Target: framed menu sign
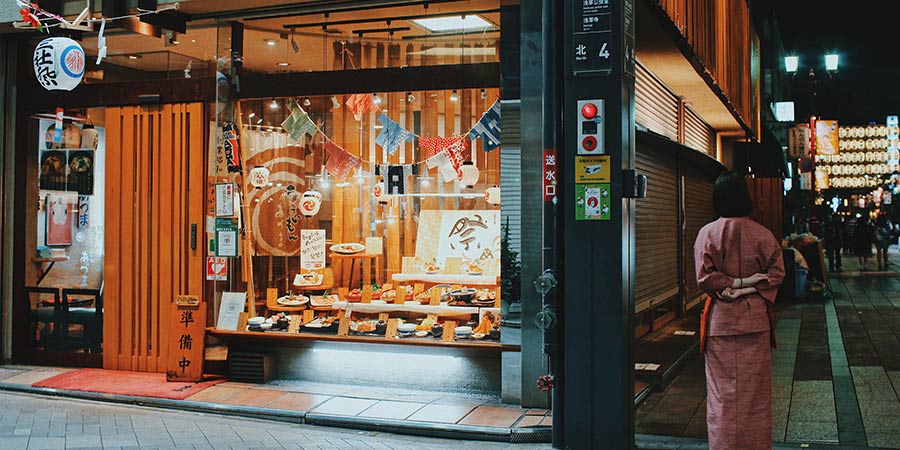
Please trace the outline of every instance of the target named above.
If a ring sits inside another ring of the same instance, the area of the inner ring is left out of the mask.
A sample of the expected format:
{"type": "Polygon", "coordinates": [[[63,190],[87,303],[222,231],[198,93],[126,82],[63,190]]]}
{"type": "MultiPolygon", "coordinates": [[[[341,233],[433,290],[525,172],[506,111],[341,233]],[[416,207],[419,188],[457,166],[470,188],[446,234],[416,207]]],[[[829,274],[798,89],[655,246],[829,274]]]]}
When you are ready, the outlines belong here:
{"type": "Polygon", "coordinates": [[[301,268],[306,269],[321,269],[325,267],[326,234],[324,230],[301,230],[301,268]]]}

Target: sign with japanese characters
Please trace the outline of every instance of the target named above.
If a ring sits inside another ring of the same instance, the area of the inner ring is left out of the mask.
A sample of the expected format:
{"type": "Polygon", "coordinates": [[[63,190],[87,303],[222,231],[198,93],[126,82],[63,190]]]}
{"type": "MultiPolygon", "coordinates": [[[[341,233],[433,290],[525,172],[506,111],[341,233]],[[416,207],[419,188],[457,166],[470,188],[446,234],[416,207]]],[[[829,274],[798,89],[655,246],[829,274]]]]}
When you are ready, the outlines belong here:
{"type": "MultiPolygon", "coordinates": [[[[459,258],[462,262],[487,261],[500,258],[500,210],[425,210],[421,212],[416,247],[416,257],[424,261],[434,261],[443,267],[448,258],[459,258]]],[[[484,275],[497,275],[486,271],[490,264],[484,264],[484,275]]]]}
{"type": "Polygon", "coordinates": [[[576,179],[576,183],[610,183],[610,155],[600,155],[598,156],[576,156],[576,168],[575,173],[576,179]]]}
{"type": "Polygon", "coordinates": [[[232,183],[219,183],[215,185],[216,213],[216,217],[233,217],[235,214],[234,202],[235,192],[235,185],[232,183]]]}
{"type": "Polygon", "coordinates": [[[227,281],[227,258],[221,257],[207,257],[206,274],[206,279],[212,281],[227,281]]]}
{"type": "MultiPolygon", "coordinates": [[[[185,302],[173,302],[170,307],[169,324],[168,356],[166,368],[166,381],[193,382],[201,381],[203,376],[204,348],[204,337],[206,321],[206,304],[200,300],[196,305],[178,305],[185,302]]],[[[185,295],[180,297],[188,298],[195,297],[185,295]]]]}
{"type": "Polygon", "coordinates": [[[300,254],[301,268],[306,269],[321,269],[325,267],[326,239],[326,234],[325,230],[300,230],[301,240],[301,250],[300,254]]]}
{"type": "Polygon", "coordinates": [[[612,14],[610,8],[610,0],[577,0],[571,3],[574,5],[573,38],[573,48],[569,49],[571,53],[573,72],[577,74],[585,72],[609,72],[612,68],[612,56],[610,52],[612,29],[612,14]]]}
{"type": "Polygon", "coordinates": [[[238,257],[238,228],[237,219],[223,218],[216,218],[216,256],[223,257],[238,257]]]}
{"type": "Polygon", "coordinates": [[[576,184],[576,220],[610,220],[610,191],[609,184],[576,184]]]}
{"type": "Polygon", "coordinates": [[[543,189],[543,197],[545,202],[549,201],[553,201],[557,194],[557,180],[558,176],[557,153],[555,149],[544,149],[543,174],[543,179],[542,183],[543,189]]]}

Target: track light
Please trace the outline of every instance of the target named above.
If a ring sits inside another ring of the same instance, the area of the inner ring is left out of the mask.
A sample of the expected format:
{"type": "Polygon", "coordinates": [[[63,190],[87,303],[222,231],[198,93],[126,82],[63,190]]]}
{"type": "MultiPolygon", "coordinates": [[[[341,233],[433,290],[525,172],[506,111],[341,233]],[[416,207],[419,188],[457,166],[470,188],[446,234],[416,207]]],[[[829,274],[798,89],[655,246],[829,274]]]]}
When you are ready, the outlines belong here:
{"type": "Polygon", "coordinates": [[[373,103],[376,105],[381,105],[382,101],[382,100],[376,92],[374,95],[373,93],[373,103]]]}
{"type": "Polygon", "coordinates": [[[487,94],[485,89],[483,87],[481,90],[481,99],[487,99],[487,94]]]}
{"type": "Polygon", "coordinates": [[[341,105],[339,101],[337,100],[336,96],[331,96],[332,106],[333,109],[340,109],[341,105]]]}
{"type": "Polygon", "coordinates": [[[309,97],[305,97],[302,103],[303,106],[308,107],[311,105],[311,101],[309,97]]]}
{"type": "Polygon", "coordinates": [[[279,108],[279,106],[276,100],[273,98],[270,104],[270,109],[275,110],[279,108]]]}
{"type": "Polygon", "coordinates": [[[406,95],[407,102],[411,103],[416,100],[416,97],[411,93],[413,92],[408,92],[406,95]]]}
{"type": "Polygon", "coordinates": [[[459,96],[458,95],[457,90],[453,90],[449,99],[450,99],[450,101],[456,102],[459,100],[459,96]]]}

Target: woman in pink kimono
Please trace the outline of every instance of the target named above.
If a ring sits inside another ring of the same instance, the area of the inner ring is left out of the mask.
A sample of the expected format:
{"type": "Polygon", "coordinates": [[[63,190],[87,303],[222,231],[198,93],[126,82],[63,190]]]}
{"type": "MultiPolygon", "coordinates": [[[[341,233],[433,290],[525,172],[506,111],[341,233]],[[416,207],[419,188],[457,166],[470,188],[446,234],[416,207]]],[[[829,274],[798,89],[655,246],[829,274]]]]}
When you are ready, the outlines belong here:
{"type": "Polygon", "coordinates": [[[703,227],[699,232],[694,248],[698,285],[711,297],[707,304],[705,345],[707,396],[707,424],[710,450],[767,450],[772,448],[771,359],[772,333],[769,310],[784,276],[784,270],[781,247],[771,232],[748,217],[752,209],[750,195],[743,175],[727,171],[719,177],[714,186],[713,201],[719,219],[703,227]]]}

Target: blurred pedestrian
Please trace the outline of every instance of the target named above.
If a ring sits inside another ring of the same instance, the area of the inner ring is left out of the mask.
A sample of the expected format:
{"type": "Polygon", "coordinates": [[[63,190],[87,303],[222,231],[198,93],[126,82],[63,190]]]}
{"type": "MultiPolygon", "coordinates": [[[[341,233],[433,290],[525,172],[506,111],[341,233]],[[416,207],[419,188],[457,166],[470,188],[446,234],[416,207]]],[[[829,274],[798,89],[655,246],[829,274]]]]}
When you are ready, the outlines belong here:
{"type": "Polygon", "coordinates": [[[861,216],[857,221],[854,236],[855,245],[854,251],[858,259],[860,267],[860,271],[868,271],[867,264],[871,253],[874,237],[874,229],[868,216],[861,216]]]}
{"type": "Polygon", "coordinates": [[[844,226],[842,218],[839,214],[834,214],[830,221],[825,221],[824,234],[823,238],[826,251],[829,262],[829,271],[833,272],[842,270],[842,257],[841,253],[844,246],[844,226]]]}
{"type": "Polygon", "coordinates": [[[874,230],[874,241],[876,252],[876,257],[878,269],[880,271],[886,271],[888,267],[888,248],[890,247],[892,239],[892,226],[886,215],[881,214],[877,219],[874,230]]]}
{"type": "Polygon", "coordinates": [[[782,248],[771,232],[748,217],[752,209],[752,203],[744,176],[733,172],[727,172],[719,176],[714,186],[713,197],[714,207],[720,218],[701,229],[696,240],[694,254],[698,286],[708,295],[701,325],[701,349],[705,354],[707,397],[707,421],[709,448],[713,450],[772,449],[772,389],[771,348],[774,344],[774,318],[769,307],[774,302],[784,275],[782,248]]]}

